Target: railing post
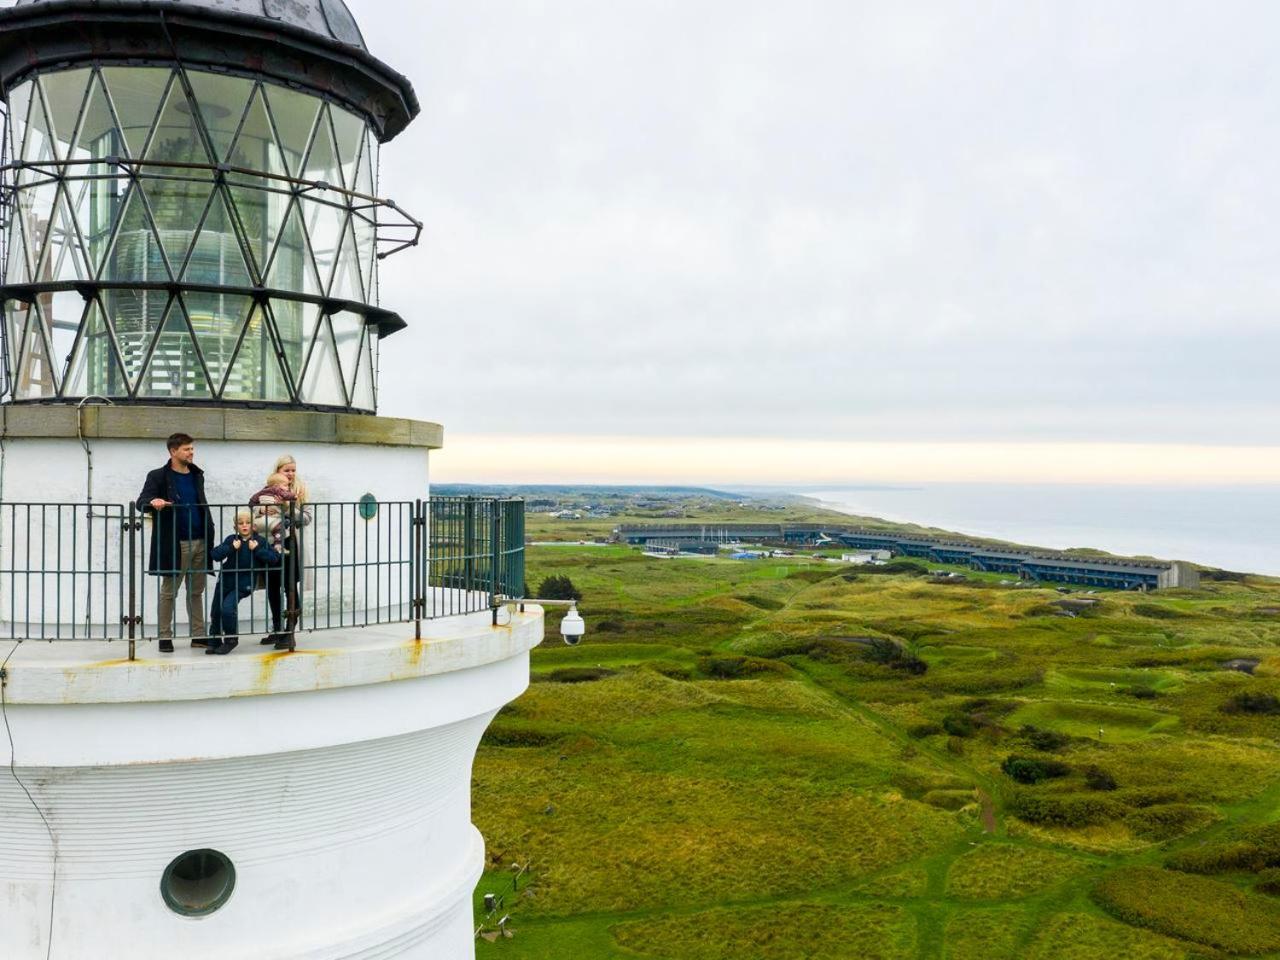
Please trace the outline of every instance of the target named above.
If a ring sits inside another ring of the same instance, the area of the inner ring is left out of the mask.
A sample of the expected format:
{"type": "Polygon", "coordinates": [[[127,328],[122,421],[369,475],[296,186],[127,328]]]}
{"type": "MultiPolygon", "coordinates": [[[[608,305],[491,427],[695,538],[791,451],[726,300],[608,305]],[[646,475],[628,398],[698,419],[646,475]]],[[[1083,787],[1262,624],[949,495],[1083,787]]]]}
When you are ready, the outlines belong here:
{"type": "Polygon", "coordinates": [[[127,523],[128,544],[127,581],[128,600],[127,605],[127,635],[129,639],[129,660],[134,660],[136,656],[136,630],[139,619],[137,615],[137,535],[139,523],[136,504],[131,502],[129,506],[129,513],[127,523]]]}
{"type": "Polygon", "coordinates": [[[469,605],[469,601],[464,598],[474,589],[475,537],[475,496],[468,495],[464,502],[463,531],[463,576],[464,604],[469,605]]]}
{"type": "Polygon", "coordinates": [[[420,640],[422,635],[422,620],[425,614],[427,573],[426,572],[426,505],[422,499],[416,499],[411,520],[411,576],[413,593],[412,604],[415,622],[415,639],[420,640]]]}
{"type": "Polygon", "coordinates": [[[288,632],[288,648],[291,652],[296,646],[296,633],[300,626],[302,607],[302,571],[299,565],[301,561],[301,552],[303,548],[303,534],[299,524],[300,512],[295,501],[289,501],[288,506],[288,521],[286,546],[290,548],[285,558],[284,568],[285,576],[285,594],[283,598],[286,609],[285,616],[285,627],[288,632]]]}
{"type": "Polygon", "coordinates": [[[501,558],[501,525],[497,499],[493,499],[487,502],[490,515],[490,565],[489,604],[491,609],[493,626],[497,626],[498,616],[499,575],[501,558]]]}
{"type": "Polygon", "coordinates": [[[511,501],[513,535],[510,539],[515,559],[512,565],[510,588],[508,592],[525,598],[524,582],[525,576],[525,503],[522,499],[511,501]]]}

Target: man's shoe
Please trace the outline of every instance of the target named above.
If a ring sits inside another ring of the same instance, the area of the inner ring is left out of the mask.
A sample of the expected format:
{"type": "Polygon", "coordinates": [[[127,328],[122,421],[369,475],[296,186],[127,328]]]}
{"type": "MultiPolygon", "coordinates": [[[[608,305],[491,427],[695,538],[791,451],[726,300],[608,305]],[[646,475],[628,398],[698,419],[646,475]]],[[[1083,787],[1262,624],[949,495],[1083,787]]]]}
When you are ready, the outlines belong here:
{"type": "Polygon", "coordinates": [[[238,638],[231,638],[223,641],[216,649],[211,648],[207,652],[223,655],[230,653],[238,644],[238,638]]]}
{"type": "Polygon", "coordinates": [[[174,653],[174,648],[172,639],[163,638],[159,640],[158,649],[160,653],[174,653]]]}
{"type": "Polygon", "coordinates": [[[198,648],[202,647],[207,648],[210,644],[209,638],[193,638],[191,641],[191,648],[198,648]]]}
{"type": "Polygon", "coordinates": [[[272,645],[277,644],[280,638],[279,635],[273,633],[268,636],[263,638],[259,641],[260,645],[272,645]]]}
{"type": "Polygon", "coordinates": [[[292,634],[280,635],[274,645],[275,650],[282,650],[293,651],[296,647],[296,641],[292,634]]]}
{"type": "Polygon", "coordinates": [[[205,651],[205,655],[215,655],[221,653],[221,642],[215,640],[207,645],[205,651]]]}

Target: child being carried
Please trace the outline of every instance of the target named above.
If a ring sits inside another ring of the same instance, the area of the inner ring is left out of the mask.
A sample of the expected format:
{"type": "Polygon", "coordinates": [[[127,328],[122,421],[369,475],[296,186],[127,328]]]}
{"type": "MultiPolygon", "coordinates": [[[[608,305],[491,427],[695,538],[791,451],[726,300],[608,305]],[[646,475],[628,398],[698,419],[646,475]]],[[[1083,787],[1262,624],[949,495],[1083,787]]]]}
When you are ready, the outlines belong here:
{"type": "Polygon", "coordinates": [[[253,509],[253,518],[254,530],[270,540],[272,546],[278,552],[282,552],[282,542],[285,534],[286,518],[289,504],[296,502],[297,496],[290,490],[288,478],[284,474],[274,473],[267,479],[267,485],[252,496],[249,501],[253,509]]]}
{"type": "Polygon", "coordinates": [[[235,519],[235,532],[211,550],[211,559],[222,564],[217,585],[214,590],[210,618],[210,641],[205,654],[225,655],[238,645],[238,603],[253,592],[257,576],[265,567],[280,563],[280,554],[267,543],[257,538],[254,529],[254,517],[249,509],[238,510],[235,519]]]}

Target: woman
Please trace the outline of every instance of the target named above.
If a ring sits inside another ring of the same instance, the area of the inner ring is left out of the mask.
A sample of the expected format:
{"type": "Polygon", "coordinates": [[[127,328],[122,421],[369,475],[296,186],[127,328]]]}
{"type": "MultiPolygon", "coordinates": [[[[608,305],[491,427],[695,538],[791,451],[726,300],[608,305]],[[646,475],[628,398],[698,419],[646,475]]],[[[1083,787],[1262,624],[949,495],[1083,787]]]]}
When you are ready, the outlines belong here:
{"type": "Polygon", "coordinates": [[[298,475],[296,459],[286,454],[277,460],[266,487],[251,499],[250,504],[263,514],[267,513],[266,507],[283,500],[276,508],[284,517],[292,516],[292,523],[277,524],[277,543],[273,544],[282,557],[282,563],[267,569],[265,582],[272,623],[272,633],[259,642],[272,645],[279,650],[293,650],[295,646],[294,632],[300,615],[300,590],[303,569],[302,540],[296,529],[310,523],[311,518],[306,506],[308,496],[306,485],[298,475]],[[287,481],[288,498],[270,498],[268,489],[278,473],[287,481]],[[287,606],[282,612],[282,598],[287,606]]]}

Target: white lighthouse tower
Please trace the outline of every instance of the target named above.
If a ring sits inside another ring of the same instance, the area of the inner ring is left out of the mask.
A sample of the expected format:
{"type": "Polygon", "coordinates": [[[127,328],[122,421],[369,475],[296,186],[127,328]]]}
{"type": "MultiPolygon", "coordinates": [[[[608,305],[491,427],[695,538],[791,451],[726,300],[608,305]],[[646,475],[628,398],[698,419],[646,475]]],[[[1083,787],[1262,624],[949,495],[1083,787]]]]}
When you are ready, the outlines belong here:
{"type": "Polygon", "coordinates": [[[342,0],[24,0],[0,13],[0,89],[6,110],[0,184],[3,230],[0,447],[0,958],[113,958],[467,958],[474,955],[471,894],[483,868],[484,846],[470,819],[470,770],[478,740],[493,714],[528,684],[528,651],[542,639],[542,611],[505,603],[523,592],[523,505],[517,501],[430,498],[427,460],[443,439],[438,424],[376,417],[379,345],[407,323],[378,304],[379,260],[416,241],[419,224],[381,196],[377,154],[418,112],[409,82],[371,55],[342,0]],[[283,625],[273,622],[261,589],[242,602],[239,649],[207,657],[179,600],[174,653],[160,652],[156,577],[148,567],[148,543],[162,533],[136,501],[146,471],[164,464],[169,434],[193,436],[217,538],[231,533],[234,515],[285,453],[309,486],[309,502],[288,507],[283,625]],[[285,629],[297,649],[258,645],[258,636],[285,629]]]}

